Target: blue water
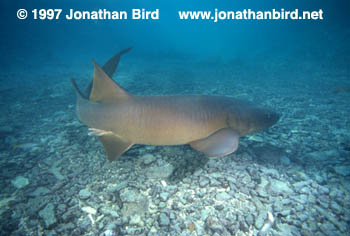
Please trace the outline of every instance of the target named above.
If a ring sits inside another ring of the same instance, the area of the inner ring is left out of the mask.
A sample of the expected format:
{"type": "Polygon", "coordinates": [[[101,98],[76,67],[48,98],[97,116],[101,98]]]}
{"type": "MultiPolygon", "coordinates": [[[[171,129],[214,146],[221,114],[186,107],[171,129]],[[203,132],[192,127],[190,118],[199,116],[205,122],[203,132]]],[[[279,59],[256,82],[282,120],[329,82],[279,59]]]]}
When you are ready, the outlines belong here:
{"type": "Polygon", "coordinates": [[[143,0],[121,1],[6,1],[1,3],[0,66],[0,235],[258,235],[349,235],[350,229],[349,199],[350,189],[350,32],[350,1],[228,1],[147,1],[143,0]],[[208,159],[188,146],[162,147],[136,145],[115,162],[109,162],[97,138],[88,136],[87,127],[78,121],[75,111],[76,98],[69,79],[74,78],[82,90],[90,81],[93,74],[92,58],[101,66],[114,54],[127,47],[134,48],[123,56],[113,79],[130,93],[144,95],[181,94],[203,94],[231,96],[270,108],[281,115],[279,122],[268,130],[240,138],[240,145],[237,152],[221,159],[208,159]],[[215,23],[210,20],[179,20],[178,11],[236,11],[247,9],[261,11],[282,10],[323,11],[323,20],[223,20],[215,23]],[[135,8],[153,11],[159,9],[159,20],[67,20],[63,17],[71,9],[89,11],[103,9],[129,12],[135,8]],[[63,9],[59,20],[33,20],[33,9],[63,9]],[[16,17],[18,9],[26,9],[29,14],[27,19],[21,20],[16,17]],[[268,211],[274,216],[273,223],[268,217],[268,211]]]}

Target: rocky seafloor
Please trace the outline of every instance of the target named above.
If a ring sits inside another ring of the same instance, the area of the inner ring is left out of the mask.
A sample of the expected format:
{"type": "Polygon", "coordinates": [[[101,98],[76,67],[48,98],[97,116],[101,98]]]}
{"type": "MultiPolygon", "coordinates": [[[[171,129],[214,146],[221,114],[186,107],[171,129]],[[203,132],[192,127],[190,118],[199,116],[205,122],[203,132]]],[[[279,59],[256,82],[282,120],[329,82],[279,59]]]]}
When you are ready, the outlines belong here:
{"type": "Polygon", "coordinates": [[[74,111],[75,98],[67,77],[76,77],[82,86],[91,78],[92,66],[70,67],[53,74],[51,64],[46,71],[28,68],[22,71],[2,72],[1,96],[0,145],[0,235],[98,235],[102,236],[133,235],[272,235],[334,236],[350,234],[350,122],[349,93],[333,93],[330,88],[345,84],[350,77],[349,68],[325,67],[316,62],[291,63],[286,60],[278,59],[250,66],[218,62],[196,62],[183,64],[183,60],[166,62],[160,67],[159,62],[135,63],[130,59],[122,62],[115,80],[133,94],[200,93],[228,95],[250,100],[271,108],[282,114],[280,122],[267,131],[241,138],[238,151],[224,158],[209,159],[187,146],[160,147],[136,145],[117,161],[108,162],[98,140],[87,135],[87,128],[78,121],[74,111]]]}

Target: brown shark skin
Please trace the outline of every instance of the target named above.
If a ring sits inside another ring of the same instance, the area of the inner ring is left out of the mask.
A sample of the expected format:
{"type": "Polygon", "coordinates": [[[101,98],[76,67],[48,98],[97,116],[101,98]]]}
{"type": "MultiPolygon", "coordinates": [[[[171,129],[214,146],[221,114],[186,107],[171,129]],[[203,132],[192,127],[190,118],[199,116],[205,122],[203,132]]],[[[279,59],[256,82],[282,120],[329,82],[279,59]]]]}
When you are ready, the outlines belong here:
{"type": "Polygon", "coordinates": [[[89,103],[83,105],[78,103],[78,116],[81,121],[88,126],[99,129],[111,131],[119,136],[138,144],[159,145],[177,145],[186,144],[207,137],[211,134],[220,129],[229,127],[238,132],[240,136],[268,128],[278,121],[279,116],[273,112],[266,109],[260,109],[250,103],[229,97],[201,95],[175,95],[173,96],[133,96],[129,99],[123,100],[110,104],[89,103]]]}
{"type": "Polygon", "coordinates": [[[139,96],[131,95],[120,87],[111,78],[117,67],[121,55],[131,49],[127,49],[120,52],[110,59],[102,69],[95,63],[95,67],[93,81],[88,88],[86,97],[81,93],[72,79],[72,83],[77,95],[77,105],[76,109],[79,120],[86,125],[93,129],[90,134],[99,136],[109,160],[115,160],[135,144],[158,145],[175,145],[190,144],[192,148],[212,157],[219,157],[227,155],[235,151],[238,146],[238,137],[269,128],[279,120],[279,115],[268,109],[260,108],[251,103],[230,97],[203,95],[176,95],[154,96],[139,96]]]}

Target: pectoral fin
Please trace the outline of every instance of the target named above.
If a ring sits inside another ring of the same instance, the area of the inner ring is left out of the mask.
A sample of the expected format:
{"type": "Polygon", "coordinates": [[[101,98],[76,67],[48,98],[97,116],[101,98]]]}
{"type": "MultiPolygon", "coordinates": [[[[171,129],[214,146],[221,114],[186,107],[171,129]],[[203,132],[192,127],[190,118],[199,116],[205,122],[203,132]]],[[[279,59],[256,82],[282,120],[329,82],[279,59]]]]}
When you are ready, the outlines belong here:
{"type": "Polygon", "coordinates": [[[102,144],[107,155],[108,160],[113,161],[117,159],[133,145],[130,141],[126,140],[121,137],[114,135],[102,135],[104,136],[99,136],[99,138],[102,144]]]}
{"type": "Polygon", "coordinates": [[[239,136],[237,132],[230,128],[225,128],[219,130],[207,137],[206,138],[191,142],[190,145],[193,148],[205,154],[206,156],[211,157],[222,157],[232,153],[233,152],[238,148],[239,136]]]}

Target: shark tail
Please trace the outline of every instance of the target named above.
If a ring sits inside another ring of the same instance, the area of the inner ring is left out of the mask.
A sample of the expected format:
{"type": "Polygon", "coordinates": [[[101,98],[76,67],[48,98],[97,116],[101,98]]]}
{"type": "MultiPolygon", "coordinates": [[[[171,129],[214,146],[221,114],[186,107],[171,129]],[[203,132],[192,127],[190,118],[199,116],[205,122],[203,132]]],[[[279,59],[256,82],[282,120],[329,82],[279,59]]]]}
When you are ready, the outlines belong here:
{"type": "Polygon", "coordinates": [[[87,99],[84,94],[80,91],[74,79],[71,78],[71,82],[74,90],[79,100],[80,99],[85,100],[87,99]]]}
{"type": "Polygon", "coordinates": [[[79,120],[86,125],[90,127],[90,135],[96,135],[101,142],[109,160],[116,160],[133,145],[133,142],[111,131],[109,125],[105,123],[103,119],[110,110],[115,108],[114,104],[133,97],[129,94],[111,79],[110,75],[114,73],[119,62],[120,56],[131,49],[126,49],[121,52],[110,59],[102,69],[98,64],[93,61],[94,67],[94,73],[90,88],[88,97],[81,92],[73,79],[71,81],[76,94],[77,94],[77,105],[76,110],[79,120]],[[111,106],[107,105],[104,104],[111,104],[111,106]]]}

